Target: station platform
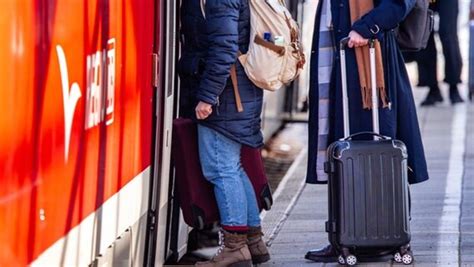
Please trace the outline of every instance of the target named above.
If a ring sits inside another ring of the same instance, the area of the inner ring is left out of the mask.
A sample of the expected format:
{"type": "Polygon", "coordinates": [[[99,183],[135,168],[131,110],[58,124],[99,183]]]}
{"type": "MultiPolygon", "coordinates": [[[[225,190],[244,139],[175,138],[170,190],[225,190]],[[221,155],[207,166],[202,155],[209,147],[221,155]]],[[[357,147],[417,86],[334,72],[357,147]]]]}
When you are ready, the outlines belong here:
{"type": "MultiPolygon", "coordinates": [[[[474,266],[474,102],[468,102],[454,106],[449,103],[447,93],[448,89],[445,85],[441,89],[444,95],[445,102],[434,107],[418,108],[418,116],[429,170],[430,180],[411,186],[412,207],[411,220],[412,245],[415,261],[411,266],[461,266],[465,267],[474,266]]],[[[264,211],[261,215],[265,241],[270,248],[271,260],[258,266],[286,266],[290,267],[305,266],[340,266],[336,263],[321,264],[306,260],[304,256],[308,250],[328,245],[328,236],[325,230],[325,222],[328,217],[327,185],[311,185],[305,183],[308,150],[303,148],[291,165],[273,193],[274,203],[270,211],[264,211]]],[[[290,126],[293,137],[303,144],[307,144],[307,124],[299,123],[290,126]]],[[[357,266],[404,266],[394,262],[389,257],[382,261],[367,263],[361,262],[357,266]]],[[[415,88],[413,92],[418,106],[426,94],[428,89],[415,88]]],[[[463,97],[467,100],[467,85],[460,86],[463,97]]],[[[208,253],[209,258],[215,251],[211,249],[208,253]]]]}
{"type": "MultiPolygon", "coordinates": [[[[411,186],[412,196],[412,246],[415,257],[415,266],[474,266],[474,104],[464,104],[453,107],[447,104],[429,108],[419,108],[418,113],[429,167],[430,181],[411,186]]],[[[261,266],[337,266],[338,264],[319,264],[305,260],[304,256],[308,250],[323,246],[328,243],[324,225],[327,218],[327,185],[310,185],[305,183],[307,153],[304,149],[295,161],[275,192],[275,205],[270,212],[262,214],[266,240],[270,246],[272,257],[271,262],[261,266]]],[[[360,265],[375,266],[391,266],[392,262],[379,262],[360,265]]],[[[419,102],[425,92],[420,90],[416,97],[419,102]]]]}
{"type": "MultiPolygon", "coordinates": [[[[474,266],[474,103],[466,103],[453,106],[448,102],[448,87],[440,82],[445,102],[434,107],[420,107],[420,103],[428,92],[427,88],[413,88],[429,171],[430,181],[411,186],[412,208],[412,219],[411,223],[412,239],[411,243],[415,259],[413,266],[474,266]]],[[[272,260],[261,266],[339,266],[335,263],[323,264],[305,260],[304,256],[308,250],[322,247],[328,244],[328,236],[325,230],[325,222],[328,217],[327,185],[310,185],[305,183],[307,159],[307,150],[303,149],[298,156],[274,192],[275,203],[271,211],[262,214],[265,237],[270,248],[272,260]]],[[[461,12],[459,37],[464,60],[463,82],[468,80],[468,49],[469,41],[467,12],[461,12]]],[[[294,138],[306,143],[307,133],[306,124],[299,124],[294,138]]],[[[394,266],[401,265],[388,260],[384,262],[368,263],[359,263],[360,266],[394,266]]],[[[413,84],[417,83],[416,66],[414,63],[406,65],[413,84]]],[[[444,77],[444,61],[439,44],[439,77],[444,77]]],[[[467,83],[459,86],[464,98],[467,99],[467,83]]],[[[468,10],[468,1],[461,1],[461,11],[468,10]]]]}
{"type": "MultiPolygon", "coordinates": [[[[420,107],[421,102],[428,92],[427,88],[413,88],[428,166],[430,178],[427,182],[411,186],[412,207],[411,220],[412,245],[415,261],[411,266],[474,266],[474,102],[467,102],[453,106],[449,102],[447,85],[439,82],[445,102],[434,107],[420,107]]],[[[308,250],[322,247],[328,244],[328,236],[325,230],[325,222],[328,217],[327,185],[311,185],[305,183],[307,160],[307,123],[290,124],[292,137],[303,147],[282,179],[278,178],[274,192],[274,204],[270,211],[261,214],[265,240],[270,248],[271,261],[260,266],[269,266],[339,266],[338,263],[317,263],[303,259],[308,250]]],[[[459,35],[464,61],[463,84],[459,86],[463,98],[467,100],[468,59],[467,55],[469,40],[467,11],[460,14],[460,30],[459,35]]],[[[390,256],[386,261],[367,263],[360,262],[357,266],[403,266],[403,264],[393,263],[390,256]]],[[[416,66],[413,63],[406,65],[413,84],[417,83],[416,66]]],[[[444,61],[439,44],[439,77],[444,77],[444,61]]],[[[468,10],[469,1],[462,0],[460,11],[468,10]]]]}

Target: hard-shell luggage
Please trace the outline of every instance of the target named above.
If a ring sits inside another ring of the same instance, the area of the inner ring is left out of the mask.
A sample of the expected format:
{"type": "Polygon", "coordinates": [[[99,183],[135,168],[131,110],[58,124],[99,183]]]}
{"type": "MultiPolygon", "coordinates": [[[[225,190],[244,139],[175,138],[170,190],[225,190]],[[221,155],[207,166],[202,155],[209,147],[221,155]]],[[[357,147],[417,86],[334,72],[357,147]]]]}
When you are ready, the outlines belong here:
{"type": "MultiPolygon", "coordinates": [[[[187,224],[193,227],[200,229],[219,220],[219,213],[212,184],[205,179],[202,172],[199,157],[196,124],[190,119],[178,118],[173,121],[173,129],[172,156],[175,168],[175,181],[178,198],[183,214],[184,219],[187,224]]],[[[273,202],[271,192],[263,166],[260,150],[243,146],[241,151],[242,163],[244,169],[248,175],[254,187],[259,205],[261,209],[269,210],[273,202]]]]}
{"type": "Polygon", "coordinates": [[[407,168],[407,151],[405,145],[400,141],[391,139],[379,134],[378,103],[378,98],[376,90],[375,55],[374,43],[370,41],[371,81],[372,86],[373,118],[374,132],[364,132],[350,135],[348,107],[345,50],[348,40],[341,40],[341,67],[342,71],[344,127],[345,138],[331,144],[328,149],[328,161],[325,165],[325,170],[329,176],[329,220],[325,223],[330,242],[340,253],[338,263],[345,265],[357,265],[357,256],[364,255],[368,252],[393,251],[395,261],[411,264],[414,256],[410,250],[409,243],[411,239],[409,217],[409,205],[407,168]],[[361,139],[364,135],[371,139],[361,139]]]}

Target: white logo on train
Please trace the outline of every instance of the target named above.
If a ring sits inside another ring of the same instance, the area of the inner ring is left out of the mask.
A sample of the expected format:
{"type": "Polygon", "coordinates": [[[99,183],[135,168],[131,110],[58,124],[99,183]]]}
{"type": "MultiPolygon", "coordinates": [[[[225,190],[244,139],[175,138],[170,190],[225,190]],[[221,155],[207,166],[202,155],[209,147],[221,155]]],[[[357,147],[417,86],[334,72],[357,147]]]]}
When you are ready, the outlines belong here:
{"type": "MultiPolygon", "coordinates": [[[[115,39],[109,39],[107,48],[87,56],[86,60],[87,64],[87,87],[85,109],[85,122],[84,129],[87,130],[99,125],[103,121],[107,126],[112,124],[114,120],[115,72],[116,55],[115,44],[115,39]]],[[[63,96],[63,101],[65,124],[65,161],[68,160],[72,124],[74,120],[75,110],[78,102],[82,95],[79,84],[75,81],[70,87],[67,63],[63,48],[57,44],[56,49],[59,63],[63,96]]]]}

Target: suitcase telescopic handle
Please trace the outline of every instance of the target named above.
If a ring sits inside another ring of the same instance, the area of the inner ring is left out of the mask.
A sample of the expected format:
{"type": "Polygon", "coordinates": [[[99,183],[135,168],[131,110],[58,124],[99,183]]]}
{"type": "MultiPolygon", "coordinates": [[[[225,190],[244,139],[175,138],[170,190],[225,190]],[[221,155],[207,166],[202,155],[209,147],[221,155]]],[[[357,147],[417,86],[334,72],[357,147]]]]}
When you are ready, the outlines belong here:
{"type": "Polygon", "coordinates": [[[350,37],[345,37],[347,38],[343,38],[340,42],[340,54],[341,68],[342,86],[343,108],[343,120],[344,138],[346,138],[350,136],[350,123],[349,114],[348,99],[347,78],[346,55],[346,50],[350,37]]]}
{"type": "MultiPolygon", "coordinates": [[[[340,40],[340,50],[341,70],[343,105],[343,116],[344,134],[344,138],[348,138],[350,134],[349,101],[348,99],[347,76],[346,53],[346,49],[350,39],[350,37],[346,37],[340,40]]],[[[370,65],[371,78],[372,96],[372,110],[373,128],[373,132],[380,135],[379,118],[379,110],[378,95],[376,81],[376,65],[375,44],[375,40],[370,38],[369,43],[370,65]]],[[[374,135],[374,139],[376,140],[380,136],[374,135]]]]}
{"type": "Polygon", "coordinates": [[[340,50],[345,50],[350,40],[350,37],[346,37],[340,40],[340,50]]]}

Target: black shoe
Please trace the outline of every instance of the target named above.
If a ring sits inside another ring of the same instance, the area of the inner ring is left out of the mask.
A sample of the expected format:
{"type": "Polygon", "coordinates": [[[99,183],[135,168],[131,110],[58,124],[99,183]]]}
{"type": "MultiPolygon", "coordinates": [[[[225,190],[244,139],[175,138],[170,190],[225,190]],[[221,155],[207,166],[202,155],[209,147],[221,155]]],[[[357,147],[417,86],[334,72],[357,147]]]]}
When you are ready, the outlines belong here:
{"type": "Polygon", "coordinates": [[[337,262],[338,252],[330,245],[320,249],[312,250],[308,251],[306,255],[305,254],[305,259],[310,260],[316,262],[328,263],[333,262],[337,262]]]}
{"type": "Polygon", "coordinates": [[[454,105],[458,103],[463,103],[464,101],[461,97],[458,90],[457,86],[451,86],[450,89],[450,99],[452,104],[454,105]]]}
{"type": "Polygon", "coordinates": [[[435,102],[434,100],[427,97],[424,101],[421,102],[421,106],[427,107],[430,106],[434,106],[436,104],[436,100],[435,102]]]}
{"type": "Polygon", "coordinates": [[[433,97],[436,102],[438,102],[442,103],[444,100],[441,94],[441,93],[440,89],[436,86],[435,88],[431,89],[430,89],[432,93],[433,97]]]}
{"type": "Polygon", "coordinates": [[[440,90],[437,86],[435,87],[430,87],[430,90],[427,96],[423,102],[422,101],[421,106],[433,106],[438,102],[443,102],[443,98],[441,94],[440,90]]]}

